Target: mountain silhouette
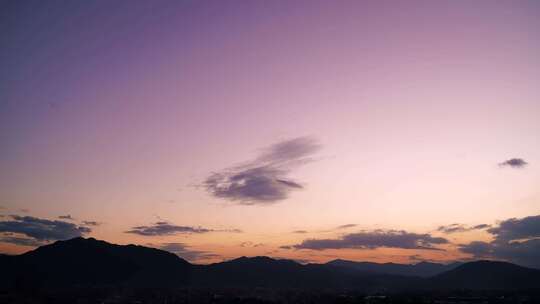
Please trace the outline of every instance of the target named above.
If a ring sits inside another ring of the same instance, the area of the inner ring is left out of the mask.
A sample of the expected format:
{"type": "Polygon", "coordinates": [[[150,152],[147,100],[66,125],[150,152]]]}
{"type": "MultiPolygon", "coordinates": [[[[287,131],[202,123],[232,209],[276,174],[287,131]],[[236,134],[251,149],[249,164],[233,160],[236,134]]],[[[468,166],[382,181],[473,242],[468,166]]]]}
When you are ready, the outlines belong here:
{"type": "Polygon", "coordinates": [[[536,289],[540,288],[540,270],[528,268],[505,262],[493,261],[476,261],[463,264],[451,270],[438,275],[432,278],[432,283],[435,289],[479,289],[483,290],[492,289],[503,289],[507,290],[512,289],[536,289]]]}
{"type": "Polygon", "coordinates": [[[197,266],[193,274],[193,284],[199,286],[226,287],[279,287],[285,288],[289,287],[302,288],[339,288],[348,287],[346,288],[358,287],[364,289],[372,289],[376,287],[376,282],[373,277],[364,275],[361,273],[353,273],[344,271],[340,268],[321,264],[313,264],[303,265],[291,260],[281,259],[276,259],[258,256],[260,257],[243,257],[228,261],[202,266],[197,266]]]}
{"type": "Polygon", "coordinates": [[[124,285],[135,286],[174,286],[188,281],[192,265],[175,255],[165,251],[141,246],[131,245],[124,246],[112,244],[92,238],[84,238],[80,237],[65,241],[58,241],[52,244],[43,246],[18,256],[7,257],[11,261],[5,261],[3,267],[12,278],[11,283],[17,285],[36,285],[45,287],[52,286],[56,287],[124,285]]]}
{"type": "Polygon", "coordinates": [[[451,270],[462,264],[460,263],[442,264],[438,263],[422,262],[415,264],[380,263],[366,262],[358,262],[339,259],[331,261],[325,264],[347,268],[370,273],[374,273],[396,275],[406,276],[429,277],[451,270]]]}
{"type": "Polygon", "coordinates": [[[77,238],[65,241],[59,241],[16,256],[0,255],[0,268],[2,272],[0,279],[0,288],[6,289],[96,287],[148,287],[245,288],[259,287],[274,288],[311,288],[352,289],[365,292],[381,292],[410,290],[475,289],[515,289],[540,288],[540,270],[525,268],[510,263],[481,261],[467,263],[460,265],[447,265],[432,263],[420,263],[415,265],[383,264],[337,260],[324,264],[309,264],[303,265],[291,260],[262,257],[243,257],[223,262],[206,265],[194,265],[167,251],[135,245],[116,245],[90,238],[77,238]],[[441,272],[445,266],[452,269],[441,272]],[[429,273],[439,273],[433,276],[429,273]]]}

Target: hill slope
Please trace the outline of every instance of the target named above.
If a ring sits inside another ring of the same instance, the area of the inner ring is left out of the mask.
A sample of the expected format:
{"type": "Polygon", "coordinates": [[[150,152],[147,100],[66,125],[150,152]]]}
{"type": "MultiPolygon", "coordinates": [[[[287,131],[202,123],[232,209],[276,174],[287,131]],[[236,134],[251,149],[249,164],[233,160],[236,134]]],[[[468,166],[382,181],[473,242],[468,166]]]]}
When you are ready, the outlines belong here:
{"type": "Polygon", "coordinates": [[[517,265],[505,262],[489,261],[477,261],[467,263],[457,267],[454,269],[433,277],[431,281],[433,288],[440,289],[504,289],[508,290],[513,289],[527,289],[532,288],[536,289],[540,288],[540,270],[522,267],[517,265]]]}
{"type": "Polygon", "coordinates": [[[12,284],[22,285],[64,287],[77,286],[99,286],[120,285],[143,286],[167,286],[176,285],[188,281],[191,270],[191,266],[188,262],[169,252],[141,246],[129,245],[124,246],[112,244],[90,238],[76,238],[69,240],[56,242],[18,256],[9,257],[11,260],[5,271],[10,274],[12,284]]]}
{"type": "Polygon", "coordinates": [[[200,286],[227,287],[247,287],[294,288],[354,288],[364,290],[371,290],[379,288],[374,276],[366,276],[360,273],[351,273],[340,268],[327,265],[314,264],[306,265],[302,265],[292,260],[274,259],[267,257],[242,257],[234,260],[203,266],[197,266],[193,275],[193,285],[200,286]]]}

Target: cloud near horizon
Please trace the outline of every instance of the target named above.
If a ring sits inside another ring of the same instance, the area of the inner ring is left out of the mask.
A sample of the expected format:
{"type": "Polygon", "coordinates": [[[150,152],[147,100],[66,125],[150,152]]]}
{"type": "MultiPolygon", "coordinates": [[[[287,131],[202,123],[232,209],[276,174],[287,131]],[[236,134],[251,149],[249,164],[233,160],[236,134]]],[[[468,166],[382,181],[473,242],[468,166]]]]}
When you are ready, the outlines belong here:
{"type": "Polygon", "coordinates": [[[84,221],[82,222],[84,225],[91,226],[98,226],[102,224],[96,221],[84,221]]]}
{"type": "Polygon", "coordinates": [[[375,230],[373,231],[363,231],[355,233],[346,234],[340,238],[332,239],[307,239],[298,244],[290,246],[281,246],[282,249],[306,249],[315,250],[338,249],[374,249],[382,247],[394,248],[411,249],[438,250],[444,250],[434,246],[449,243],[447,239],[440,237],[434,237],[429,234],[421,234],[411,233],[401,230],[375,230]]]}
{"type": "Polygon", "coordinates": [[[125,233],[136,234],[144,236],[162,236],[180,234],[200,234],[212,232],[239,233],[243,233],[243,231],[239,229],[213,229],[201,227],[185,226],[180,226],[164,221],[160,221],[148,226],[136,226],[125,232],[125,233]]]}
{"type": "Polygon", "coordinates": [[[30,246],[30,244],[42,244],[50,241],[63,240],[69,239],[82,236],[91,232],[91,229],[87,227],[77,225],[73,223],[57,220],[51,220],[38,218],[30,216],[25,216],[11,215],[12,220],[6,221],[0,221],[0,232],[7,233],[13,233],[23,235],[29,238],[25,238],[6,236],[2,237],[1,242],[11,243],[21,245],[30,246]]]}
{"type": "Polygon", "coordinates": [[[210,259],[213,258],[220,257],[220,255],[204,251],[194,250],[188,248],[190,247],[183,243],[162,243],[158,248],[175,254],[180,257],[191,262],[193,261],[210,259]]]}
{"type": "Polygon", "coordinates": [[[481,224],[470,227],[467,226],[463,224],[456,223],[448,225],[440,226],[437,229],[437,231],[447,234],[456,233],[466,232],[476,230],[480,230],[490,228],[491,226],[487,224],[481,224]]]}
{"type": "Polygon", "coordinates": [[[240,247],[252,247],[254,248],[264,246],[264,244],[262,243],[256,243],[249,241],[245,241],[247,242],[242,242],[240,245],[240,247]]]}
{"type": "Polygon", "coordinates": [[[42,241],[31,238],[23,237],[21,237],[6,235],[0,237],[0,242],[4,243],[8,243],[20,246],[29,247],[38,247],[44,245],[48,243],[48,241],[42,241]]]}
{"type": "Polygon", "coordinates": [[[302,184],[288,177],[293,169],[312,160],[310,156],[320,149],[320,145],[312,137],[300,137],[277,143],[263,150],[260,155],[246,165],[237,166],[213,173],[203,182],[203,186],[209,193],[215,197],[228,200],[244,205],[271,204],[288,198],[291,191],[305,188],[302,184]]]}
{"type": "Polygon", "coordinates": [[[161,221],[149,226],[137,226],[130,228],[132,229],[124,232],[126,233],[135,234],[145,236],[159,236],[181,234],[196,234],[207,233],[213,231],[213,230],[201,227],[181,226],[175,225],[167,222],[161,221]]]}
{"type": "Polygon", "coordinates": [[[460,251],[470,254],[475,258],[492,258],[506,260],[518,264],[526,266],[540,268],[540,215],[536,215],[522,218],[521,219],[513,218],[500,222],[498,226],[489,229],[486,231],[494,236],[494,240],[490,242],[478,241],[474,241],[467,244],[463,244],[459,245],[460,251]]]}

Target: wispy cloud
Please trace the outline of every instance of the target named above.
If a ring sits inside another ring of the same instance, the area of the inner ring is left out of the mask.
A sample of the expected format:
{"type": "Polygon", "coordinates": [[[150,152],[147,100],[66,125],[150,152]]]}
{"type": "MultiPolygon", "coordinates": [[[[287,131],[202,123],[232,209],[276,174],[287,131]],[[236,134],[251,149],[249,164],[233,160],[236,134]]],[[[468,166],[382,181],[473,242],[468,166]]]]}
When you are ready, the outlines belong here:
{"type": "Polygon", "coordinates": [[[346,225],[341,225],[335,228],[340,229],[344,229],[353,228],[357,226],[356,224],[344,224],[346,225]]]}
{"type": "Polygon", "coordinates": [[[487,224],[481,224],[470,227],[466,225],[457,223],[456,223],[448,225],[440,226],[437,229],[437,231],[447,234],[455,233],[459,233],[466,232],[474,230],[480,230],[489,228],[491,226],[487,224]]]}
{"type": "Polygon", "coordinates": [[[261,151],[260,155],[247,164],[230,168],[213,173],[202,183],[206,190],[213,196],[246,205],[265,204],[273,203],[288,198],[291,191],[305,188],[302,184],[288,177],[288,176],[293,169],[312,160],[310,156],[320,149],[320,145],[313,138],[307,137],[301,137],[277,143],[261,151]]]}
{"type": "Polygon", "coordinates": [[[333,239],[307,239],[298,244],[290,246],[282,246],[281,249],[290,249],[288,248],[301,249],[321,250],[330,249],[343,249],[347,248],[358,249],[373,249],[381,247],[409,249],[443,250],[434,246],[448,243],[447,239],[439,237],[434,237],[429,234],[421,234],[411,233],[400,230],[375,230],[373,231],[364,231],[347,234],[339,238],[333,239]]]}
{"type": "Polygon", "coordinates": [[[82,224],[88,226],[98,226],[102,224],[96,221],[83,221],[82,224]]]}
{"type": "Polygon", "coordinates": [[[213,230],[201,227],[181,226],[176,225],[161,221],[149,226],[136,226],[125,232],[126,233],[136,234],[144,236],[161,236],[165,235],[186,234],[198,234],[211,232],[213,230]]]}
{"type": "Polygon", "coordinates": [[[224,229],[212,229],[212,232],[216,232],[233,233],[244,233],[244,231],[240,229],[232,228],[226,228],[224,229]]]}
{"type": "Polygon", "coordinates": [[[69,215],[61,215],[57,217],[60,219],[70,220],[74,220],[74,219],[71,215],[67,214],[69,215]]]}
{"type": "Polygon", "coordinates": [[[126,233],[136,234],[144,236],[162,236],[180,234],[200,234],[212,232],[237,233],[243,233],[243,231],[239,229],[230,228],[224,229],[213,229],[201,227],[187,226],[181,226],[177,225],[164,221],[160,221],[148,226],[136,226],[125,232],[126,233]]]}
{"type": "Polygon", "coordinates": [[[264,246],[264,244],[262,243],[254,243],[250,241],[246,241],[248,242],[242,242],[240,245],[240,247],[252,247],[254,248],[264,246]]]}
{"type": "Polygon", "coordinates": [[[524,160],[520,158],[512,158],[507,160],[506,160],[503,162],[499,163],[499,166],[504,167],[518,168],[522,168],[529,164],[524,160]]]}

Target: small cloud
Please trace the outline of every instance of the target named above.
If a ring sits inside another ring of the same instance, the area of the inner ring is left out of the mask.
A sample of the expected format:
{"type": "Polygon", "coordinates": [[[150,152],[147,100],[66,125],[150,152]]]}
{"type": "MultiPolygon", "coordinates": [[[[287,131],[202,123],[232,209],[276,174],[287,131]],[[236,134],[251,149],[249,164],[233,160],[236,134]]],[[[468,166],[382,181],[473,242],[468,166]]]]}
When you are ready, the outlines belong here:
{"type": "Polygon", "coordinates": [[[305,230],[296,230],[291,233],[300,234],[305,234],[309,232],[305,230]]]}
{"type": "Polygon", "coordinates": [[[463,232],[467,231],[467,229],[464,225],[456,223],[452,224],[444,226],[439,226],[437,229],[437,231],[442,232],[448,234],[452,233],[463,232]]]}
{"type": "Polygon", "coordinates": [[[220,232],[237,233],[244,233],[244,231],[240,229],[224,229],[220,230],[215,230],[213,231],[220,232]]]}
{"type": "Polygon", "coordinates": [[[82,223],[87,226],[98,226],[102,224],[96,221],[83,221],[82,223]]]}
{"type": "Polygon", "coordinates": [[[74,219],[71,215],[67,214],[69,215],[61,215],[57,217],[60,219],[70,220],[74,220],[74,219]]]}
{"type": "Polygon", "coordinates": [[[22,213],[28,213],[31,211],[28,209],[23,209],[25,208],[17,210],[22,213]]]}
{"type": "Polygon", "coordinates": [[[242,242],[240,245],[240,247],[253,247],[253,248],[265,246],[264,245],[263,243],[254,243],[250,241],[246,241],[248,242],[242,242]]]}
{"type": "Polygon", "coordinates": [[[237,202],[243,205],[270,204],[288,198],[291,191],[305,188],[304,186],[288,177],[291,171],[297,167],[311,161],[310,155],[319,150],[320,146],[314,139],[307,137],[301,137],[284,141],[275,144],[263,150],[257,158],[247,164],[226,169],[213,173],[207,177],[202,186],[212,195],[215,197],[237,202]]]}
{"type": "Polygon", "coordinates": [[[358,226],[355,224],[346,224],[344,225],[338,226],[337,229],[343,229],[352,228],[358,226]]]}
{"type": "Polygon", "coordinates": [[[499,166],[503,167],[507,166],[513,168],[522,168],[529,164],[524,160],[520,158],[512,158],[500,163],[499,162],[499,166]]]}

